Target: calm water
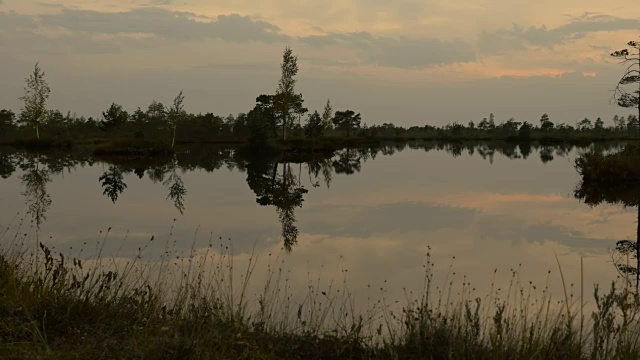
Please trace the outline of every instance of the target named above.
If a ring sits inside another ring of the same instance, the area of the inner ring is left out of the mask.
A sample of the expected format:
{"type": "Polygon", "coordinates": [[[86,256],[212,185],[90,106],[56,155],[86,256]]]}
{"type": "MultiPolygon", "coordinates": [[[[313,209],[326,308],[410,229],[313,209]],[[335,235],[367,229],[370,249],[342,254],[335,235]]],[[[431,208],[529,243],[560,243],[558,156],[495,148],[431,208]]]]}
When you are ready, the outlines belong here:
{"type": "MultiPolygon", "coordinates": [[[[442,145],[419,143],[409,145],[342,151],[331,158],[293,159],[246,158],[231,149],[181,150],[175,157],[150,161],[135,159],[97,159],[85,154],[32,154],[13,152],[0,152],[0,226],[14,230],[24,218],[23,229],[61,251],[76,254],[93,252],[100,232],[110,228],[104,253],[119,257],[134,256],[153,234],[157,239],[169,239],[179,251],[205,246],[210,237],[232,239],[233,251],[241,264],[253,250],[263,261],[271,254],[285,258],[292,284],[303,288],[311,275],[334,279],[341,269],[348,269],[348,281],[354,293],[365,291],[368,285],[386,288],[390,297],[404,298],[403,288],[419,289],[423,281],[425,254],[431,252],[437,278],[444,278],[451,264],[460,280],[463,273],[478,289],[487,289],[495,277],[498,287],[506,285],[511,276],[510,269],[517,269],[524,282],[544,285],[548,278],[553,292],[561,293],[555,254],[559,257],[567,282],[579,284],[581,257],[584,262],[585,284],[608,283],[617,278],[611,251],[617,240],[635,239],[637,210],[614,205],[587,206],[572,195],[580,179],[572,163],[583,148],[561,147],[478,145],[442,145]]],[[[155,241],[147,249],[150,258],[162,252],[166,241],[155,241]]],[[[256,284],[264,273],[258,265],[256,284]]]]}

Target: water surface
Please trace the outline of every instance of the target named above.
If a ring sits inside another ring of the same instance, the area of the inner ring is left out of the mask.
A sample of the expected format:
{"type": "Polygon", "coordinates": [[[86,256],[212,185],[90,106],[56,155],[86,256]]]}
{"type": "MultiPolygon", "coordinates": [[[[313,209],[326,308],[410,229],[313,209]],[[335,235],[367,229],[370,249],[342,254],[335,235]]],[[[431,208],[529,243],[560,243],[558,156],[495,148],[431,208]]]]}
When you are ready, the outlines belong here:
{"type": "MultiPolygon", "coordinates": [[[[110,256],[131,257],[152,237],[164,240],[152,242],[146,250],[150,258],[163,252],[168,238],[176,250],[187,252],[193,247],[205,247],[211,237],[230,243],[240,264],[253,254],[263,260],[275,255],[285,258],[292,286],[303,289],[311,278],[322,272],[324,278],[342,277],[341,269],[348,269],[348,285],[357,295],[384,287],[389,297],[403,299],[404,289],[418,289],[423,285],[425,254],[431,253],[436,278],[444,281],[452,264],[457,278],[464,276],[478,289],[487,293],[491,283],[506,288],[515,268],[523,280],[542,287],[547,281],[554,292],[561,293],[556,256],[560,260],[567,283],[580,284],[582,257],[585,285],[607,284],[619,276],[611,260],[616,240],[636,239],[636,209],[604,204],[593,208],[573,196],[580,179],[573,165],[576,156],[588,149],[565,146],[415,143],[408,145],[389,145],[373,149],[345,149],[330,157],[280,159],[263,156],[243,156],[233,149],[207,148],[181,150],[173,157],[153,160],[93,157],[87,154],[37,154],[9,151],[0,154],[0,225],[14,229],[24,220],[23,227],[54,248],[71,254],[90,253],[106,230],[111,228],[103,251],[110,256]]],[[[258,265],[255,276],[258,284],[265,272],[258,265]]],[[[619,146],[609,145],[604,152],[619,146]]]]}

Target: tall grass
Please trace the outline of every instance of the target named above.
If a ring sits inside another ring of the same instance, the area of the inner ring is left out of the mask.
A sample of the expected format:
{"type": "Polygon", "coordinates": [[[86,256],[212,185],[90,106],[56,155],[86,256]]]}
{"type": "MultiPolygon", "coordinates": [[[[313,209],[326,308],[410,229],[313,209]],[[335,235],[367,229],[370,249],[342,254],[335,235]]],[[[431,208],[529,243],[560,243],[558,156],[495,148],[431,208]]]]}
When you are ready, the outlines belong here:
{"type": "Polygon", "coordinates": [[[477,290],[451,267],[443,284],[436,283],[431,255],[426,253],[423,270],[424,282],[421,289],[405,289],[406,301],[397,304],[388,300],[386,287],[371,289],[363,307],[356,305],[356,295],[349,290],[346,270],[339,270],[327,280],[321,275],[308,274],[308,288],[301,294],[293,288],[285,255],[266,255],[262,262],[266,268],[259,268],[256,252],[251,252],[243,266],[237,266],[232,242],[210,236],[205,246],[197,246],[195,239],[186,254],[178,251],[171,233],[164,239],[151,238],[132,256],[107,255],[105,248],[111,232],[101,233],[90,257],[85,253],[89,245],[70,254],[57,253],[42,242],[30,241],[28,225],[20,222],[14,227],[8,227],[0,233],[0,358],[135,358],[168,359],[290,358],[473,359],[626,359],[640,357],[638,307],[634,294],[614,286],[604,292],[597,286],[594,290],[594,309],[589,319],[584,316],[586,298],[573,295],[572,286],[566,286],[564,296],[556,300],[547,287],[539,288],[522,280],[517,269],[512,270],[508,287],[503,289],[494,283],[489,289],[477,290]],[[256,271],[264,272],[265,284],[259,284],[260,292],[252,293],[256,271]],[[146,258],[156,241],[163,250],[159,258],[146,258]]]}

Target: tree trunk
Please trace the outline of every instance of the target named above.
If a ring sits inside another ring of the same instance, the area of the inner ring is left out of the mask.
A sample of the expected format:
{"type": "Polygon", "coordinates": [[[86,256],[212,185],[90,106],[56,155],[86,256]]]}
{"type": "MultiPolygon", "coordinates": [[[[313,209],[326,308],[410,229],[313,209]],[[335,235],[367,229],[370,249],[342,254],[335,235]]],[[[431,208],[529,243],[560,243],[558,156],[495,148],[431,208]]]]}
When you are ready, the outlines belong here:
{"type": "Polygon", "coordinates": [[[172,144],[171,147],[173,150],[175,143],[176,129],[177,125],[174,125],[173,130],[172,144]]]}
{"type": "Polygon", "coordinates": [[[283,117],[282,123],[283,121],[282,128],[282,132],[283,140],[286,140],[286,133],[287,117],[285,114],[283,117]]]}
{"type": "Polygon", "coordinates": [[[271,183],[271,189],[272,193],[273,193],[275,186],[275,182],[277,174],[278,163],[276,162],[275,162],[273,167],[271,183]]]}
{"type": "Polygon", "coordinates": [[[40,140],[39,130],[39,126],[37,122],[36,123],[35,128],[36,126],[36,132],[37,140],[40,140]]]}
{"type": "Polygon", "coordinates": [[[636,231],[636,297],[638,297],[639,296],[638,291],[640,288],[640,204],[638,204],[638,223],[636,231]]]}

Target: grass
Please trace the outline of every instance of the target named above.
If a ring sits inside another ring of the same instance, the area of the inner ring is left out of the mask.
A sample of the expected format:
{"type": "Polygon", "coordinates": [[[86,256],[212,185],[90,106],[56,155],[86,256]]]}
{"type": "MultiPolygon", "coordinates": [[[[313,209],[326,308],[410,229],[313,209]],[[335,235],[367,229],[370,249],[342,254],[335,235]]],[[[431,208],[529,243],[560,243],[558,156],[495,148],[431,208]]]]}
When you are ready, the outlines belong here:
{"type": "Polygon", "coordinates": [[[21,359],[115,358],[122,359],[600,359],[630,359],[640,357],[640,311],[634,295],[613,286],[604,294],[597,287],[594,292],[595,308],[590,318],[583,318],[585,300],[566,291],[563,300],[554,300],[548,289],[522,283],[516,269],[507,290],[492,286],[483,297],[463,278],[461,284],[451,268],[443,286],[436,286],[430,254],[425,255],[423,288],[416,292],[406,291],[406,303],[397,305],[389,302],[382,287],[378,300],[368,299],[365,309],[355,309],[355,295],[350,292],[346,282],[311,280],[305,293],[294,297],[284,263],[285,257],[268,257],[266,269],[257,269],[257,255],[251,254],[242,269],[236,265],[231,242],[211,238],[201,250],[194,241],[189,252],[182,257],[175,249],[170,236],[163,240],[152,238],[131,257],[106,257],[104,247],[110,239],[108,231],[98,239],[94,255],[87,256],[82,249],[73,256],[56,253],[44,244],[31,242],[20,225],[0,233],[0,359],[21,359]],[[252,278],[256,270],[265,271],[266,279],[259,294],[249,295],[252,278]],[[156,242],[164,249],[157,259],[146,259],[145,255],[156,242]]]}

